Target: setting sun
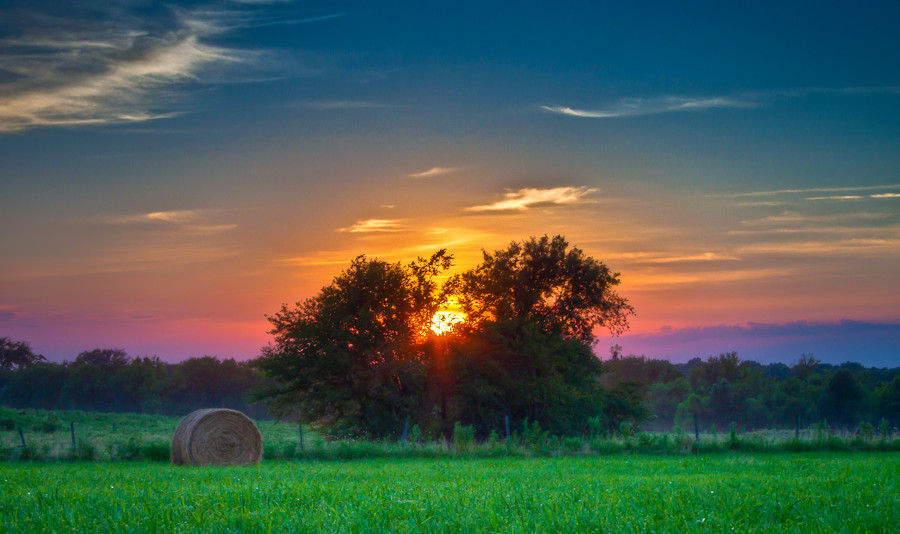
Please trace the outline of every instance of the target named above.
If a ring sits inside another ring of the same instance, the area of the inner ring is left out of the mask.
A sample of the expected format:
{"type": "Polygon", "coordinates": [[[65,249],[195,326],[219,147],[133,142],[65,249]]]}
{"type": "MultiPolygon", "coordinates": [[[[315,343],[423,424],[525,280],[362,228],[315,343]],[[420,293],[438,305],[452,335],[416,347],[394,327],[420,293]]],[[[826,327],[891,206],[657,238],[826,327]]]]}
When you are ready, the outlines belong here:
{"type": "Polygon", "coordinates": [[[451,332],[456,326],[465,320],[465,314],[453,311],[437,311],[433,317],[430,327],[435,334],[442,335],[451,332]]]}

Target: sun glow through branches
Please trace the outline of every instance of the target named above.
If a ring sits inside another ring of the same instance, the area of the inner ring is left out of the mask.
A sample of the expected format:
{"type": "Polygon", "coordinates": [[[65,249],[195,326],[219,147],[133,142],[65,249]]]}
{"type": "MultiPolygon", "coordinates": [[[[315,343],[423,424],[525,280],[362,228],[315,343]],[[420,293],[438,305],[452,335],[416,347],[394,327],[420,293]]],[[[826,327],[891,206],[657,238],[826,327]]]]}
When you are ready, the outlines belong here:
{"type": "Polygon", "coordinates": [[[430,327],[433,332],[438,335],[442,335],[450,332],[459,324],[465,321],[465,314],[460,312],[448,311],[437,311],[433,317],[430,327]]]}

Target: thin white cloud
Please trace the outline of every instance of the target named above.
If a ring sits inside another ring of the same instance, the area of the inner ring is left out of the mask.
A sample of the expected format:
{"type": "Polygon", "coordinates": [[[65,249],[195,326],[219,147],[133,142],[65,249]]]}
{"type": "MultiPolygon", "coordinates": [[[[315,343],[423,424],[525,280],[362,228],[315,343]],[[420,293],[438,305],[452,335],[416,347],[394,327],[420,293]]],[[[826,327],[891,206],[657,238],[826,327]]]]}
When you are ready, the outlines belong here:
{"type": "Polygon", "coordinates": [[[185,227],[185,231],[194,235],[207,235],[216,234],[237,228],[238,228],[238,224],[201,224],[197,225],[190,225],[185,227]]]}
{"type": "Polygon", "coordinates": [[[551,106],[541,105],[540,109],[553,113],[584,118],[619,118],[677,112],[702,111],[711,109],[728,108],[746,108],[758,106],[755,102],[737,97],[716,96],[712,97],[691,97],[665,96],[653,98],[630,98],[620,99],[608,106],[600,109],[590,110],[579,109],[563,106],[551,106]]]}
{"type": "MultiPolygon", "coordinates": [[[[219,246],[207,245],[197,241],[196,237],[188,236],[188,241],[184,242],[164,243],[144,243],[131,246],[123,246],[95,259],[86,261],[82,272],[119,272],[152,269],[176,265],[181,265],[219,261],[238,255],[240,251],[228,246],[219,246]]],[[[81,269],[75,268],[76,273],[81,269]]]]}
{"type": "Polygon", "coordinates": [[[203,214],[203,210],[180,210],[162,211],[131,215],[105,216],[97,219],[99,222],[109,224],[129,224],[154,222],[177,223],[189,223],[197,221],[203,214]]]}
{"type": "Polygon", "coordinates": [[[751,201],[749,202],[743,202],[735,203],[734,206],[749,207],[771,207],[784,205],[784,202],[776,201],[751,201]]]}
{"type": "Polygon", "coordinates": [[[465,211],[481,212],[486,211],[492,211],[525,210],[532,207],[542,205],[567,205],[581,203],[587,195],[597,191],[597,188],[579,187],[558,187],[546,189],[528,188],[505,192],[503,199],[490,204],[467,207],[465,211]]]}
{"type": "Polygon", "coordinates": [[[237,228],[236,224],[211,221],[215,211],[207,210],[194,209],[190,210],[179,210],[161,211],[136,214],[102,216],[84,220],[90,222],[111,225],[150,225],[158,228],[164,227],[183,236],[200,236],[216,234],[237,228]]]}
{"type": "Polygon", "coordinates": [[[900,94],[900,86],[878,86],[874,87],[839,87],[835,88],[819,87],[812,87],[764,91],[760,91],[747,94],[752,94],[762,96],[781,96],[795,98],[804,98],[814,94],[836,95],[840,96],[844,95],[848,96],[857,95],[870,95],[874,94],[893,95],[900,94]]]}
{"type": "Polygon", "coordinates": [[[345,265],[349,263],[348,257],[347,253],[343,252],[338,253],[332,252],[322,252],[307,256],[300,256],[284,258],[277,261],[281,264],[287,266],[302,267],[325,266],[336,265],[345,265]]]}
{"type": "MultiPolygon", "coordinates": [[[[770,279],[776,277],[795,276],[801,271],[791,268],[763,268],[759,269],[733,270],[723,270],[683,273],[676,273],[669,270],[656,270],[648,272],[634,272],[626,282],[630,290],[649,290],[674,286],[689,285],[703,285],[734,282],[759,279],[770,279]]],[[[660,267],[654,267],[650,269],[660,269],[660,267]]]]}
{"type": "Polygon", "coordinates": [[[887,218],[888,214],[872,212],[843,213],[824,215],[807,215],[792,211],[786,211],[779,214],[761,218],[742,221],[742,224],[748,226],[778,226],[829,223],[835,223],[841,221],[868,220],[875,220],[887,218]]]}
{"type": "Polygon", "coordinates": [[[826,196],[812,197],[808,197],[807,200],[830,200],[845,201],[862,200],[866,198],[866,197],[858,195],[844,195],[842,196],[826,196]]]}
{"type": "Polygon", "coordinates": [[[108,246],[103,250],[93,251],[89,257],[71,258],[62,262],[43,262],[25,266],[10,273],[10,278],[21,279],[49,278],[108,273],[143,271],[167,268],[174,266],[222,261],[243,254],[242,250],[224,243],[218,244],[209,242],[208,236],[191,232],[179,232],[175,234],[166,234],[125,244],[121,243],[108,246]]]}
{"type": "Polygon", "coordinates": [[[619,118],[692,111],[696,112],[715,109],[735,109],[760,107],[773,99],[782,98],[804,98],[814,94],[849,95],[888,94],[900,94],[900,87],[887,86],[883,87],[808,88],[799,88],[782,90],[750,91],[728,95],[698,96],[679,96],[671,95],[641,98],[622,98],[598,109],[579,109],[566,106],[556,106],[542,105],[538,108],[548,112],[582,118],[619,118]]]}
{"type": "Polygon", "coordinates": [[[731,198],[767,196],[775,196],[789,194],[824,193],[854,192],[865,191],[900,189],[900,184],[885,184],[887,185],[863,186],[833,187],[820,187],[801,189],[788,189],[761,191],[738,193],[709,194],[704,196],[716,198],[731,198]]]}
{"type": "Polygon", "coordinates": [[[740,247],[739,251],[745,253],[770,254],[805,255],[850,255],[883,253],[896,254],[900,247],[900,239],[880,238],[853,238],[836,241],[816,241],[781,243],[764,243],[740,247]]]}
{"type": "Polygon", "coordinates": [[[304,100],[293,103],[290,107],[300,108],[321,111],[349,110],[378,109],[393,108],[398,106],[395,105],[368,101],[348,100],[304,100]]]}
{"type": "Polygon", "coordinates": [[[696,254],[689,254],[672,256],[658,253],[642,252],[637,252],[633,253],[626,253],[616,254],[612,256],[613,258],[631,261],[636,263],[657,264],[717,261],[740,261],[739,257],[731,255],[708,252],[696,254]]]}
{"type": "Polygon", "coordinates": [[[436,166],[421,172],[411,173],[407,176],[414,178],[422,178],[438,176],[450,174],[458,171],[462,169],[458,167],[444,167],[436,166]]]}
{"type": "Polygon", "coordinates": [[[343,17],[348,13],[345,12],[339,12],[318,16],[292,19],[282,20],[278,20],[258,23],[253,27],[260,27],[282,25],[299,25],[308,24],[330,20],[331,20],[343,17]]]}
{"type": "Polygon", "coordinates": [[[825,226],[821,227],[809,226],[804,226],[789,228],[781,227],[761,228],[749,230],[731,230],[726,233],[730,235],[777,235],[782,234],[786,235],[793,234],[821,234],[833,236],[846,235],[844,236],[856,237],[862,235],[876,235],[895,236],[900,237],[900,226],[892,225],[894,226],[825,226]]]}
{"type": "Polygon", "coordinates": [[[884,193],[880,194],[875,194],[869,196],[872,198],[878,199],[891,198],[900,198],[900,193],[884,193]]]}
{"type": "Polygon", "coordinates": [[[240,4],[262,5],[269,4],[284,4],[293,2],[296,0],[231,0],[232,2],[240,4]]]}
{"type": "Polygon", "coordinates": [[[338,229],[339,232],[360,233],[383,232],[397,232],[402,231],[404,227],[401,220],[395,219],[380,219],[374,218],[372,219],[360,220],[350,227],[338,229]]]}

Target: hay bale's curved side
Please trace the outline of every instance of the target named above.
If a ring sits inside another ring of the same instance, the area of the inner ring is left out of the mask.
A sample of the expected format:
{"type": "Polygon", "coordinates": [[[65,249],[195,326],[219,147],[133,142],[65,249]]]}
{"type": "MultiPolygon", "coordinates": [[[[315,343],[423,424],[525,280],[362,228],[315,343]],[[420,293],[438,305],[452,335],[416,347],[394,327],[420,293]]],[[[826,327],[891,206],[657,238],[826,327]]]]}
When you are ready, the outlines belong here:
{"type": "Polygon", "coordinates": [[[171,448],[171,463],[178,465],[237,465],[258,464],[262,457],[262,441],[260,432],[253,421],[241,412],[228,409],[201,409],[193,412],[184,417],[174,433],[171,448]]]}

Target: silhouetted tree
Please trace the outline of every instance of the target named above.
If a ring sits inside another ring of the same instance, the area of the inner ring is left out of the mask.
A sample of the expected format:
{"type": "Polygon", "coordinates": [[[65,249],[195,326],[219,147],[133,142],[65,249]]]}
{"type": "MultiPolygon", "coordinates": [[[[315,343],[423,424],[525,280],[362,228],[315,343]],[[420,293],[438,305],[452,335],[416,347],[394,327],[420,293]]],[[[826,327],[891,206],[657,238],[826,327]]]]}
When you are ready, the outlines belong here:
{"type": "Polygon", "coordinates": [[[467,324],[477,329],[482,323],[514,320],[536,325],[549,334],[559,335],[590,344],[595,340],[595,329],[603,327],[616,334],[628,329],[628,317],[634,314],[633,308],[613,290],[619,284],[618,273],[612,273],[605,264],[587,256],[578,248],[569,249],[566,241],[561,235],[551,239],[544,235],[541,239],[532,238],[521,243],[513,242],[507,248],[490,253],[483,251],[483,262],[476,268],[455,276],[448,282],[448,292],[456,297],[467,318],[467,324]]]}
{"type": "Polygon", "coordinates": [[[811,354],[804,353],[798,361],[794,363],[791,369],[793,375],[803,382],[807,381],[821,362],[818,360],[811,354]]]}
{"type": "Polygon", "coordinates": [[[860,420],[859,406],[864,397],[864,390],[854,375],[846,369],[841,369],[832,376],[823,395],[821,409],[824,416],[832,423],[846,427],[854,427],[860,420]]]}
{"type": "Polygon", "coordinates": [[[611,426],[625,420],[638,421],[645,416],[638,389],[625,385],[613,392],[604,391],[599,380],[604,368],[592,350],[596,329],[604,327],[617,334],[627,329],[628,317],[634,313],[632,307],[613,290],[619,282],[618,275],[577,248],[570,249],[563,236],[545,237],[510,244],[507,248],[490,253],[484,251],[482,264],[447,281],[446,292],[458,301],[467,318],[458,328],[458,338],[451,344],[452,384],[448,389],[453,415],[465,423],[474,425],[481,435],[499,427],[506,414],[520,422],[531,421],[556,434],[588,433],[587,419],[602,415],[611,426]]]}
{"type": "Polygon", "coordinates": [[[744,370],[742,367],[742,361],[736,352],[727,352],[714,357],[710,357],[704,365],[692,369],[689,374],[689,379],[693,387],[698,388],[703,388],[710,387],[723,379],[730,383],[735,383],[742,379],[744,370]]]}
{"type": "MultiPolygon", "coordinates": [[[[609,400],[598,380],[602,371],[601,363],[588,345],[576,340],[548,334],[535,325],[513,320],[481,324],[477,331],[470,330],[452,342],[449,351],[453,384],[450,393],[451,412],[449,419],[475,426],[478,435],[485,437],[493,430],[501,429],[505,416],[510,416],[514,423],[536,422],[544,429],[558,435],[586,434],[588,430],[587,419],[604,413],[604,403],[609,400]]],[[[631,411],[615,409],[608,413],[616,425],[620,419],[632,417],[631,411]]]]}
{"type": "Polygon", "coordinates": [[[878,392],[879,412],[879,416],[885,418],[894,425],[900,425],[900,374],[889,383],[883,383],[878,392]]]}
{"type": "Polygon", "coordinates": [[[279,414],[286,415],[301,409],[306,421],[316,420],[330,423],[332,431],[356,435],[383,436],[397,431],[400,420],[417,409],[425,374],[424,342],[429,332],[428,325],[443,300],[433,279],[451,264],[452,257],[442,249],[429,258],[404,265],[359,257],[316,296],[299,303],[293,309],[286,306],[269,319],[273,326],[274,344],[266,348],[254,365],[278,384],[258,394],[279,414]]]}
{"type": "Polygon", "coordinates": [[[99,366],[103,365],[110,366],[124,366],[131,360],[125,351],[121,349],[98,349],[100,348],[89,351],[84,351],[78,354],[75,360],[71,365],[77,367],[87,365],[99,366]]]}
{"type": "Polygon", "coordinates": [[[33,353],[29,344],[23,341],[14,341],[7,337],[0,337],[0,371],[9,371],[19,369],[47,361],[44,357],[33,353]]]}

